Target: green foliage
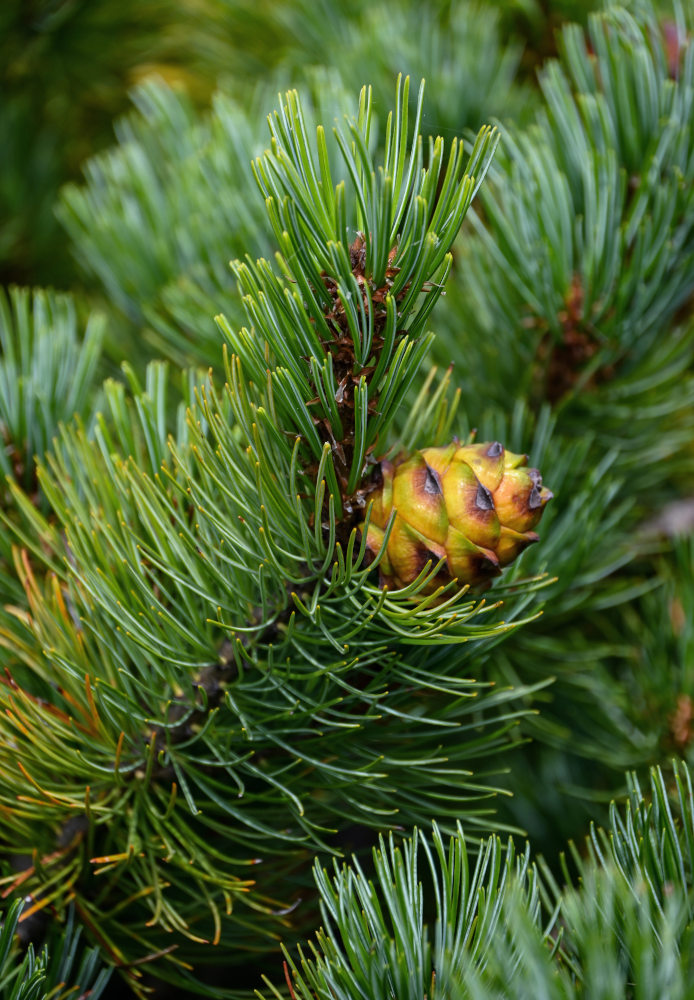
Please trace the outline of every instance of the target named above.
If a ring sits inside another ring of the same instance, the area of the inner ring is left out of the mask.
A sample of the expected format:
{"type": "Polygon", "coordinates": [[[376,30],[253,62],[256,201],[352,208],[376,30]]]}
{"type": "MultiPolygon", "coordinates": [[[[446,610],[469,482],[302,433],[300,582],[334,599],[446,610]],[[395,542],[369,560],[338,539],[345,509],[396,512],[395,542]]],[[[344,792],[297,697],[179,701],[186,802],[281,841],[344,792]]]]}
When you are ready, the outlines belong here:
{"type": "MultiPolygon", "coordinates": [[[[137,111],[118,123],[119,146],[88,162],[88,187],[69,186],[64,190],[60,215],[76,245],[79,259],[87,273],[98,278],[110,302],[128,318],[136,334],[145,326],[149,350],[164,351],[181,366],[196,361],[206,365],[220,363],[219,336],[211,317],[223,308],[237,321],[241,315],[228,263],[250,247],[257,251],[266,246],[264,212],[247,165],[254,154],[261,151],[260,114],[218,94],[212,112],[205,117],[196,116],[192,102],[160,81],[150,81],[132,92],[137,111]]],[[[142,342],[134,336],[128,341],[134,361],[141,357],[142,342]]],[[[115,341],[110,351],[123,358],[123,342],[115,341]]]]}
{"type": "MultiPolygon", "coordinates": [[[[598,616],[596,623],[602,634],[604,642],[616,650],[623,650],[621,657],[615,657],[612,673],[622,694],[621,702],[627,729],[631,729],[640,754],[633,761],[651,764],[673,753],[692,763],[692,670],[694,666],[694,562],[691,539],[681,539],[674,542],[674,551],[660,558],[657,564],[657,585],[640,599],[624,606],[618,617],[608,613],[598,616]]],[[[615,693],[610,692],[610,701],[616,701],[615,693]]]]}
{"type": "MultiPolygon", "coordinates": [[[[431,845],[421,831],[398,846],[392,837],[373,852],[373,876],[368,878],[359,862],[335,867],[332,878],[317,863],[315,872],[324,924],[307,951],[300,950],[297,963],[286,949],[285,973],[291,996],[301,1000],[345,1000],[377,998],[468,997],[480,1000],[542,996],[557,1000],[669,997],[689,997],[694,954],[692,946],[692,888],[694,876],[692,791],[688,770],[675,766],[672,796],[660,771],[653,771],[647,799],[634,779],[625,812],[613,805],[610,832],[594,831],[585,860],[574,851],[580,877],[576,885],[561,889],[541,865],[531,864],[528,851],[518,857],[511,840],[504,851],[498,839],[488,840],[474,860],[468,856],[462,829],[446,844],[435,825],[431,845]]],[[[275,998],[284,995],[266,980],[275,998]]]]}
{"type": "MultiPolygon", "coordinates": [[[[219,366],[219,337],[210,317],[222,311],[235,327],[243,318],[228,260],[269,251],[269,233],[262,204],[246,166],[264,148],[263,113],[278,88],[300,80],[305,117],[310,121],[329,123],[352,109],[349,95],[367,76],[373,92],[372,142],[377,140],[377,124],[385,120],[396,75],[403,72],[430,80],[422,113],[422,133],[453,137],[469,126],[477,130],[487,116],[508,111],[524,98],[511,87],[519,48],[501,45],[498,15],[479,3],[402,5],[399,28],[388,47],[380,42],[393,17],[390,5],[288,2],[269,6],[220,0],[211,4],[207,60],[221,71],[244,61],[247,70],[224,80],[208,114],[200,114],[187,94],[151,79],[131,92],[137,111],[116,123],[117,146],[87,162],[85,186],[69,185],[62,192],[59,215],[72,240],[83,273],[98,282],[111,304],[123,312],[133,355],[140,355],[143,333],[150,353],[171,358],[178,366],[194,363],[219,366]],[[276,85],[249,86],[247,80],[257,80],[262,65],[261,80],[277,79],[276,85]]],[[[123,352],[122,336],[113,350],[123,352]]]]}
{"type": "Polygon", "coordinates": [[[658,586],[658,571],[647,557],[666,543],[638,530],[642,520],[692,487],[692,296],[694,288],[691,116],[694,83],[691,39],[680,28],[677,76],[672,75],[672,37],[663,32],[651,5],[641,4],[630,13],[616,8],[590,18],[587,38],[576,26],[563,29],[560,61],[550,63],[541,74],[544,106],[531,129],[507,131],[472,226],[464,230],[440,320],[446,328],[432,349],[439,360],[456,361],[455,378],[467,398],[479,398],[482,385],[485,413],[473,415],[482,436],[504,439],[499,412],[513,396],[526,424],[520,450],[532,442],[533,412],[541,429],[551,405],[553,434],[546,457],[534,444],[531,460],[547,471],[555,497],[545,520],[547,540],[523,557],[524,573],[549,568],[559,579],[547,592],[544,615],[486,658],[479,670],[507,685],[557,679],[533,698],[538,712],[527,715],[523,731],[543,743],[509,759],[508,787],[518,792],[506,816],[527,828],[545,850],[583,826],[588,815],[613,792],[624,768],[656,762],[664,752],[685,750],[668,742],[668,719],[676,710],[678,694],[667,679],[669,649],[660,632],[668,618],[663,598],[647,593],[658,586]],[[661,665],[650,675],[663,696],[649,692],[643,656],[654,656],[661,665]]]}
{"type": "Polygon", "coordinates": [[[511,840],[504,851],[501,842],[493,838],[484,845],[476,861],[468,856],[461,828],[446,849],[440,830],[433,828],[433,849],[419,833],[399,848],[391,835],[387,848],[381,838],[380,849],[374,851],[374,880],[368,879],[358,862],[336,868],[333,879],[317,865],[315,872],[326,930],[320,931],[309,956],[299,953],[306,981],[291,961],[296,997],[396,997],[412,1000],[432,993],[447,996],[458,987],[466,966],[486,963],[488,945],[504,915],[502,905],[512,881],[522,888],[528,910],[536,917],[540,904],[536,871],[530,869],[528,851],[517,858],[511,840]],[[425,899],[420,874],[420,851],[424,854],[436,910],[435,926],[430,930],[426,923],[430,901],[425,899]]]}
{"type": "MultiPolygon", "coordinates": [[[[257,408],[271,415],[272,425],[300,434],[315,462],[324,461],[326,480],[338,520],[347,500],[350,504],[366,471],[368,455],[383,444],[389,425],[419,369],[431,337],[424,335],[428,318],[443,288],[452,260],[449,250],[469,206],[486,173],[496,142],[490,129],[482,130],[467,161],[461,144],[454,140],[446,163],[442,138],[429,142],[429,165],[424,169],[420,126],[421,94],[414,126],[415,139],[408,151],[408,85],[406,81],[401,97],[398,83],[397,112],[387,120],[384,163],[377,167],[368,149],[371,124],[371,94],[363,89],[357,117],[334,133],[348,181],[333,182],[325,131],[319,125],[315,146],[307,140],[296,92],[288,93],[287,106],[270,121],[273,146],[256,165],[256,174],[281,251],[282,278],[276,277],[265,260],[234,265],[254,333],[245,328],[236,335],[227,324],[221,324],[238,358],[239,372],[258,387],[246,402],[241,396],[235,412],[250,442],[257,408]],[[261,388],[272,371],[267,390],[261,388]]],[[[292,448],[284,446],[284,464],[288,467],[292,448]]],[[[266,439],[265,421],[257,420],[258,431],[266,439]]]]}
{"type": "MultiPolygon", "coordinates": [[[[281,250],[276,271],[264,260],[235,265],[253,334],[221,323],[237,354],[226,361],[226,386],[184,375],[182,404],[172,425],[165,366],[152,364],[144,390],[128,366],[131,395],[116,381],[104,387],[105,408],[91,432],[79,423],[62,429],[39,475],[51,514],[45,518],[15,484],[10,486],[19,526],[15,536],[29,552],[14,559],[29,602],[0,633],[12,669],[1,687],[0,798],[10,804],[28,783],[35,789],[21,814],[0,812],[2,839],[18,854],[34,850],[34,867],[21,883],[61,912],[74,897],[83,923],[137,990],[141,964],[154,965],[158,977],[205,992],[190,969],[212,941],[241,956],[268,947],[291,912],[292,874],[317,848],[333,850],[342,818],[379,828],[465,813],[470,829],[489,826],[494,755],[509,742],[523,689],[497,688],[467,675],[469,649],[492,643],[534,614],[538,581],[513,582],[505,612],[450,586],[424,597],[431,564],[405,590],[388,593],[377,586],[358,525],[367,508],[376,448],[397,447],[396,418],[430,341],[424,327],[450,267],[449,248],[494,153],[494,134],[483,129],[468,157],[456,142],[446,159],[441,139],[429,144],[427,166],[420,137],[409,140],[407,82],[386,125],[385,162],[378,164],[369,151],[371,105],[367,91],[329,149],[322,126],[311,137],[295,92],[271,120],[272,146],[254,167],[281,250]]],[[[404,434],[449,435],[451,410],[445,380],[431,399],[424,393],[404,424],[404,434]]]]}
{"type": "MultiPolygon", "coordinates": [[[[136,110],[116,125],[117,145],[86,162],[84,184],[65,187],[58,213],[109,323],[57,292],[16,290],[0,297],[0,882],[5,898],[32,897],[23,935],[37,943],[43,914],[55,929],[48,953],[63,955],[62,921],[70,912],[138,997],[167,980],[179,995],[231,996],[257,980],[277,942],[309,934],[317,915],[307,873],[314,858],[326,928],[293,967],[293,997],[350,997],[687,997],[691,991],[692,816],[686,772],[669,787],[654,775],[648,803],[633,779],[629,809],[573,856],[571,886],[497,839],[470,844],[490,831],[524,826],[547,855],[604,809],[629,767],[645,768],[674,752],[691,762],[694,583],[691,543],[671,545],[655,512],[692,489],[694,302],[694,59],[682,9],[662,15],[646,0],[589,17],[588,30],[565,26],[536,92],[516,83],[553,44],[550,31],[576,0],[516,4],[379,2],[186,0],[146,54],[146,32],[119,49],[119,32],[135,8],[99,0],[79,19],[80,3],[33,4],[25,57],[10,31],[9,73],[27,84],[0,115],[0,133],[28,147],[0,184],[13,208],[0,244],[21,272],[50,257],[47,204],[124,96],[93,69],[119,53],[118,73],[166,56],[175,33],[187,29],[185,63],[227,74],[207,113],[194,105],[212,77],[149,81],[132,91],[136,110]],[[364,542],[383,458],[474,436],[502,443],[541,469],[555,496],[542,523],[542,536],[484,597],[449,586],[427,596],[436,558],[402,591],[382,589],[364,542]],[[325,858],[368,840],[384,831],[372,876],[366,860],[324,873],[325,858]],[[492,112],[510,121],[493,164],[496,130],[447,144],[426,134],[455,134],[492,112]],[[396,69],[429,77],[426,97],[399,82],[395,112],[384,115],[396,69]],[[74,64],[39,115],[59,42],[74,64]],[[273,87],[297,83],[270,118],[270,148],[259,127],[273,87]],[[397,832],[435,819],[444,831],[394,846],[397,832]],[[104,329],[106,352],[123,374],[96,388],[104,329]],[[531,26],[528,49],[504,35],[510,24],[531,26]],[[102,108],[92,134],[81,100],[102,108]],[[350,94],[366,75],[374,85],[355,102],[350,94]],[[225,965],[221,988],[204,966],[225,965]]],[[[68,965],[10,951],[6,981],[54,997],[68,965]]],[[[141,6],[146,25],[171,10],[165,1],[141,6]]],[[[12,2],[0,24],[23,21],[12,2]]]]}
{"type": "Polygon", "coordinates": [[[37,960],[31,946],[22,960],[18,962],[15,955],[11,955],[13,939],[23,904],[19,899],[9,907],[0,931],[0,985],[1,995],[9,1000],[29,1000],[36,997],[45,996],[45,992],[42,988],[45,977],[44,965],[47,957],[43,955],[37,960]]]}
{"type": "MultiPolygon", "coordinates": [[[[40,505],[42,501],[37,481],[35,461],[45,454],[61,423],[70,421],[76,415],[87,419],[94,400],[104,327],[104,317],[94,314],[90,315],[83,334],[78,333],[77,305],[72,297],[42,290],[15,288],[6,293],[0,289],[0,517],[12,515],[12,503],[6,480],[10,476],[40,505]]],[[[4,527],[0,531],[0,600],[19,599],[20,588],[7,570],[11,562],[11,536],[4,527]]]]}
{"type": "Polygon", "coordinates": [[[216,0],[216,41],[220,59],[229,60],[229,47],[244,69],[224,84],[240,88],[240,81],[267,77],[273,70],[280,79],[303,84],[307,67],[333,67],[346,87],[355,88],[368,80],[372,87],[375,107],[379,115],[391,106],[392,82],[400,72],[414,79],[427,78],[427,93],[424,106],[424,134],[457,135],[466,128],[476,131],[490,116],[513,114],[532,98],[525,89],[513,84],[522,46],[511,37],[496,6],[474,0],[452,3],[447,0],[428,0],[424,3],[402,0],[396,5],[358,0],[348,5],[329,0],[286,0],[281,4],[243,0],[216,0]]]}
{"type": "Polygon", "coordinates": [[[0,997],[4,1000],[67,1000],[78,995],[96,1000],[102,995],[110,977],[110,971],[101,967],[98,950],[93,949],[80,953],[80,929],[75,930],[71,913],[63,933],[52,931],[49,941],[37,956],[31,943],[23,954],[15,947],[14,938],[18,931],[19,921],[29,915],[29,908],[20,899],[10,904],[4,914],[0,931],[0,997]]]}
{"type": "Polygon", "coordinates": [[[474,229],[464,240],[455,288],[456,330],[441,340],[448,355],[464,352],[471,362],[464,376],[472,384],[484,381],[490,397],[501,402],[509,392],[558,404],[561,431],[574,434],[589,424],[601,449],[619,446],[619,462],[649,490],[655,477],[648,474],[654,464],[676,454],[691,437],[691,365],[694,329],[688,321],[663,338],[694,291],[694,152],[691,123],[694,107],[694,46],[683,40],[674,77],[666,37],[647,9],[631,16],[619,8],[591,18],[588,38],[575,25],[563,29],[561,61],[549,63],[540,76],[545,105],[532,130],[508,132],[499,166],[483,200],[483,214],[473,215],[474,229]]]}
{"type": "Polygon", "coordinates": [[[0,431],[3,447],[0,451],[0,472],[5,476],[13,476],[24,488],[31,489],[35,481],[34,459],[43,457],[60,423],[69,421],[76,415],[86,417],[93,398],[104,328],[104,318],[96,314],[90,316],[83,335],[79,336],[76,306],[72,297],[39,290],[13,288],[8,295],[0,291],[0,431]]]}

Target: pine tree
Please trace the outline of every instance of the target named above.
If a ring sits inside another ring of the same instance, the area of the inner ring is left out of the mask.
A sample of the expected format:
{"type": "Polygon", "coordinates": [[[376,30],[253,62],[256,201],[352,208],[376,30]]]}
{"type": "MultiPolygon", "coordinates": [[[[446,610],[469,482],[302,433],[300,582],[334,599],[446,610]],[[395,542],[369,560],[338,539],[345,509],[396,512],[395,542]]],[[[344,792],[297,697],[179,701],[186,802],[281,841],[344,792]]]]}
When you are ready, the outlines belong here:
{"type": "MultiPolygon", "coordinates": [[[[136,109],[116,125],[117,144],[86,163],[84,184],[64,187],[57,210],[83,277],[72,295],[13,287],[0,298],[0,667],[0,881],[6,916],[0,946],[0,987],[12,996],[101,995],[113,965],[109,996],[232,996],[265,980],[267,997],[687,997],[691,975],[691,793],[686,762],[642,788],[635,774],[677,755],[691,764],[694,565],[687,515],[692,483],[694,300],[694,50],[688,11],[615,6],[563,30],[534,90],[530,73],[551,43],[538,7],[516,12],[475,3],[402,4],[392,46],[379,44],[394,19],[389,5],[288,2],[282,6],[206,0],[186,58],[197,74],[236,64],[205,113],[179,88],[151,79],[132,91],[136,109]],[[394,76],[403,69],[429,77],[426,90],[400,77],[392,113],[385,113],[394,76]],[[525,20],[535,48],[504,42],[504,30],[525,20]],[[581,839],[591,819],[608,826],[560,860],[567,838],[581,839]],[[355,103],[355,77],[372,78],[355,103]],[[628,792],[627,813],[607,802],[628,792]]],[[[550,3],[548,23],[569,11],[550,3]]]]}

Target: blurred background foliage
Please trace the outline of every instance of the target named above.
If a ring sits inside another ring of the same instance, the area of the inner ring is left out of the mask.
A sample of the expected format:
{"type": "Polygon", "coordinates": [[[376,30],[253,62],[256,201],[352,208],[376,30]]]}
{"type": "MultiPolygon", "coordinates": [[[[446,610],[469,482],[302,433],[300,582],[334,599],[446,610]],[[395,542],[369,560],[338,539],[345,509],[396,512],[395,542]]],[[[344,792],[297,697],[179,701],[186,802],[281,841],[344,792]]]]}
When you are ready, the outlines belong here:
{"type": "Polygon", "coordinates": [[[246,105],[257,85],[276,74],[299,84],[312,66],[334,67],[352,91],[368,79],[374,85],[377,101],[387,108],[396,72],[410,72],[415,79],[435,73],[429,88],[427,113],[431,131],[477,126],[490,115],[520,111],[528,99],[519,81],[532,85],[534,67],[553,44],[553,25],[568,17],[583,16],[590,4],[574,2],[493,4],[444,0],[398,3],[398,29],[393,32],[392,5],[358,0],[346,5],[325,0],[121,0],[5,0],[0,11],[0,61],[3,99],[0,124],[3,169],[0,178],[0,278],[3,283],[74,285],[78,278],[53,208],[61,185],[79,179],[86,160],[113,142],[113,121],[129,108],[131,87],[155,75],[202,111],[217,87],[246,105]]]}

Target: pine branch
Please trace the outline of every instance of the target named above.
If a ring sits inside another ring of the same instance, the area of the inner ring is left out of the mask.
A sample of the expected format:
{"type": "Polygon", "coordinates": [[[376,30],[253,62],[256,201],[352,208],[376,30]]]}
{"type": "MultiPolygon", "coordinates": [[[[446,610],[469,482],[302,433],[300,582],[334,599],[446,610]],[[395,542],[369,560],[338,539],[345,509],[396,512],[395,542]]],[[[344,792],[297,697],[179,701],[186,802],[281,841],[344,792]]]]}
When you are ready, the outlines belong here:
{"type": "MultiPolygon", "coordinates": [[[[694,866],[690,851],[694,830],[689,773],[675,765],[673,795],[659,770],[652,773],[649,802],[635,781],[625,815],[613,805],[611,832],[593,832],[589,857],[584,860],[574,851],[581,879],[560,889],[543,864],[531,864],[528,851],[517,856],[512,840],[503,854],[499,840],[484,843],[473,867],[460,829],[447,846],[435,825],[430,843],[420,831],[398,846],[392,838],[373,852],[373,877],[369,879],[358,861],[335,868],[332,877],[317,863],[315,870],[324,924],[297,962],[285,948],[285,974],[290,997],[299,1000],[397,997],[401,1000],[465,995],[481,1000],[543,996],[556,1000],[602,997],[686,997],[691,967],[691,894],[694,866]]],[[[264,977],[273,997],[284,995],[264,977]]]]}
{"type": "MultiPolygon", "coordinates": [[[[315,4],[292,3],[268,16],[262,6],[206,0],[204,18],[196,7],[196,24],[189,25],[190,12],[184,3],[170,37],[186,32],[185,60],[197,60],[199,73],[226,78],[209,114],[201,114],[180,90],[151,79],[131,92],[137,112],[116,124],[118,146],[89,160],[83,186],[69,185],[63,190],[59,212],[84,273],[96,279],[111,303],[128,318],[112,325],[111,353],[136,359],[145,337],[149,355],[166,356],[180,366],[219,361],[218,336],[210,317],[222,310],[235,326],[242,318],[226,263],[232,257],[269,251],[267,227],[256,192],[248,182],[247,162],[261,150],[261,111],[289,81],[300,82],[305,112],[312,103],[316,122],[329,121],[350,107],[344,89],[360,82],[368,65],[377,118],[391,105],[393,80],[404,68],[415,79],[427,76],[429,85],[423,111],[426,134],[453,136],[470,127],[476,131],[488,116],[527,106],[530,95],[513,85],[521,46],[503,45],[498,13],[482,5],[399,4],[400,29],[387,48],[378,42],[393,13],[387,5],[353,4],[349,9],[326,1],[319,16],[315,4]],[[324,67],[315,67],[315,52],[324,53],[324,67]],[[233,79],[228,78],[229,65],[238,67],[233,79]],[[262,52],[256,52],[257,38],[263,38],[262,52]],[[246,73],[239,68],[248,59],[246,73]]],[[[191,93],[199,94],[201,76],[187,78],[191,93]]]]}
{"type": "MultiPolygon", "coordinates": [[[[377,170],[368,150],[370,112],[367,95],[328,153],[319,129],[315,149],[309,142],[295,94],[274,120],[275,143],[257,169],[284,252],[279,278],[265,262],[238,267],[256,332],[229,333],[240,355],[227,360],[225,388],[184,375],[185,414],[171,415],[165,367],[151,365],[144,386],[126,366],[132,394],[112,381],[104,389],[105,410],[91,432],[79,423],[62,429],[39,473],[50,521],[11,483],[20,540],[47,575],[44,582],[22,550],[14,554],[29,608],[0,630],[9,672],[0,690],[7,755],[0,792],[7,802],[27,798],[19,820],[12,808],[0,822],[14,854],[33,852],[20,886],[61,913],[71,898],[90,935],[140,994],[142,964],[182,987],[198,982],[188,968],[211,942],[266,948],[292,910],[285,881],[316,847],[333,851],[343,817],[370,827],[423,821],[434,810],[445,820],[464,809],[471,828],[492,823],[494,759],[518,723],[517,700],[529,692],[471,680],[465,668],[472,642],[480,649],[536,614],[537,579],[511,587],[506,617],[452,581],[429,592],[437,567],[427,565],[413,582],[391,593],[378,586],[364,553],[369,511],[347,513],[370,488],[374,448],[397,447],[391,429],[428,344],[424,326],[451,262],[447,252],[493,153],[494,136],[486,129],[468,158],[457,143],[445,161],[441,139],[430,144],[430,167],[423,168],[421,139],[408,140],[406,84],[390,123],[384,164],[377,170]],[[349,183],[331,183],[330,155],[342,160],[349,183]],[[338,390],[338,365],[355,374],[338,390]]],[[[421,396],[415,411],[431,422],[430,441],[448,430],[452,414],[445,382],[433,402],[421,396]]],[[[20,889],[15,874],[5,880],[9,893],[20,889]]]]}
{"type": "MultiPolygon", "coordinates": [[[[239,98],[219,91],[208,114],[197,113],[191,100],[160,81],[150,81],[132,90],[136,110],[117,124],[118,146],[88,162],[86,186],[68,185],[63,191],[58,213],[73,242],[78,259],[86,274],[97,278],[112,305],[125,316],[125,349],[122,337],[108,346],[118,360],[128,356],[133,363],[143,355],[142,334],[148,351],[168,358],[181,368],[192,363],[220,367],[219,332],[211,318],[222,309],[235,325],[243,318],[228,260],[250,250],[255,254],[270,250],[270,236],[262,204],[247,164],[265,145],[262,111],[276,95],[267,85],[239,98]]],[[[316,76],[313,103],[318,120],[333,117],[348,106],[347,98],[335,78],[325,74],[316,76]]]]}
{"type": "Polygon", "coordinates": [[[693,340],[689,303],[694,287],[691,118],[694,64],[690,39],[682,32],[675,67],[670,66],[667,36],[656,23],[652,6],[645,4],[631,15],[618,8],[592,17],[587,38],[577,26],[564,29],[561,61],[548,64],[541,77],[545,105],[532,130],[509,130],[491,183],[482,194],[483,214],[473,213],[475,235],[467,234],[452,291],[457,313],[452,335],[440,339],[450,357],[468,345],[470,386],[483,381],[500,402],[510,393],[523,395],[534,407],[548,399],[558,410],[561,432],[580,433],[587,423],[596,429],[601,448],[620,447],[619,463],[644,493],[652,487],[653,459],[675,458],[691,435],[690,373],[693,340]]]}
{"type": "Polygon", "coordinates": [[[448,295],[448,332],[433,345],[439,359],[466,358],[455,377],[469,393],[482,383],[492,399],[484,416],[473,415],[482,435],[515,444],[497,414],[510,395],[521,397],[527,422],[522,448],[532,442],[533,411],[541,428],[549,401],[555,420],[548,454],[531,447],[532,462],[552,470],[553,503],[545,516],[550,537],[523,556],[523,572],[536,573],[549,566],[558,579],[546,592],[545,614],[480,663],[480,674],[510,685],[557,678],[537,695],[537,713],[527,717],[522,729],[542,744],[509,758],[508,788],[518,792],[505,815],[525,827],[550,851],[558,834],[570,835],[615,789],[624,768],[658,761],[667,745],[668,717],[676,711],[676,695],[664,684],[661,701],[641,683],[643,656],[652,656],[647,638],[661,627],[668,612],[658,596],[648,597],[663,570],[650,559],[667,543],[639,532],[640,521],[691,488],[693,323],[688,315],[692,281],[690,184],[681,182],[691,168],[691,132],[688,109],[691,98],[691,40],[681,31],[677,73],[671,68],[668,36],[658,26],[650,4],[628,15],[615,10],[593,18],[586,41],[578,28],[566,29],[563,56],[543,72],[544,111],[531,131],[510,130],[510,145],[495,160],[474,236],[465,231],[448,295]],[[583,307],[594,296],[596,322],[583,307]],[[590,275],[588,298],[578,274],[590,275]],[[593,179],[602,170],[605,182],[601,188],[593,179]]]}
{"type": "Polygon", "coordinates": [[[21,590],[12,579],[12,537],[4,525],[16,522],[10,483],[18,483],[25,492],[29,506],[46,507],[36,475],[36,460],[43,457],[61,423],[69,421],[76,415],[88,420],[97,395],[96,376],[100,362],[104,318],[96,313],[90,315],[83,334],[78,333],[77,305],[72,297],[47,291],[13,288],[7,293],[0,289],[0,522],[4,526],[0,530],[0,606],[7,601],[21,601],[21,590]]]}
{"type": "Polygon", "coordinates": [[[0,434],[3,446],[0,450],[0,473],[12,477],[31,493],[36,487],[34,460],[44,455],[61,422],[70,421],[75,414],[86,416],[94,394],[94,382],[99,360],[104,323],[103,318],[95,314],[91,316],[83,337],[78,336],[76,308],[72,298],[45,291],[13,288],[8,295],[0,292],[0,434]]]}
{"type": "MultiPolygon", "coordinates": [[[[252,328],[235,333],[227,323],[220,324],[239,360],[239,373],[260,388],[255,405],[272,412],[275,424],[301,435],[312,455],[314,476],[326,445],[331,446],[324,469],[338,520],[354,512],[359,519],[369,490],[360,489],[368,458],[386,434],[393,415],[414,378],[428,346],[428,338],[420,336],[450,267],[449,249],[489,165],[496,140],[490,130],[482,130],[465,166],[460,145],[454,140],[445,169],[442,139],[430,144],[430,165],[424,170],[418,132],[423,94],[420,90],[412,145],[408,151],[408,81],[396,95],[396,113],[387,120],[384,163],[377,166],[368,150],[371,121],[371,99],[366,90],[361,93],[358,116],[333,133],[347,180],[334,184],[324,130],[318,127],[315,149],[308,138],[297,93],[289,93],[287,106],[270,119],[273,147],[254,168],[282,254],[280,263],[286,279],[276,278],[266,261],[234,265],[252,328]]],[[[246,405],[246,415],[236,415],[248,430],[253,411],[246,405]]]]}
{"type": "Polygon", "coordinates": [[[80,930],[74,930],[73,913],[69,915],[65,928],[58,931],[53,929],[40,953],[36,955],[30,943],[23,955],[14,945],[13,937],[22,938],[23,921],[28,914],[27,903],[17,899],[6,910],[0,931],[0,996],[5,1000],[66,1000],[77,995],[97,1000],[102,994],[110,978],[110,971],[102,967],[97,949],[80,950],[80,930]]]}

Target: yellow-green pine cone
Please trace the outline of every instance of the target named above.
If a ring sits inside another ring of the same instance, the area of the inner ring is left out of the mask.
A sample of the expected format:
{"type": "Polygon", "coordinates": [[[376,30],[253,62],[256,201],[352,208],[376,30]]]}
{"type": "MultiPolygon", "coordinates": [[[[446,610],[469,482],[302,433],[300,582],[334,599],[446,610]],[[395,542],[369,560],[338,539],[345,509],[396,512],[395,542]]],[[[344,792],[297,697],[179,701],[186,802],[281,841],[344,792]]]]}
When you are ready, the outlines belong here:
{"type": "Polygon", "coordinates": [[[425,590],[430,592],[453,579],[461,586],[484,586],[538,537],[534,530],[552,493],[543,484],[538,470],[527,467],[527,456],[510,453],[498,442],[461,446],[456,441],[448,446],[421,450],[394,464],[382,462],[383,484],[373,501],[365,545],[373,558],[381,554],[380,569],[382,584],[401,589],[413,582],[429,562],[433,566],[443,561],[441,568],[425,590]],[[396,514],[384,552],[385,530],[394,509],[396,514]]]}

